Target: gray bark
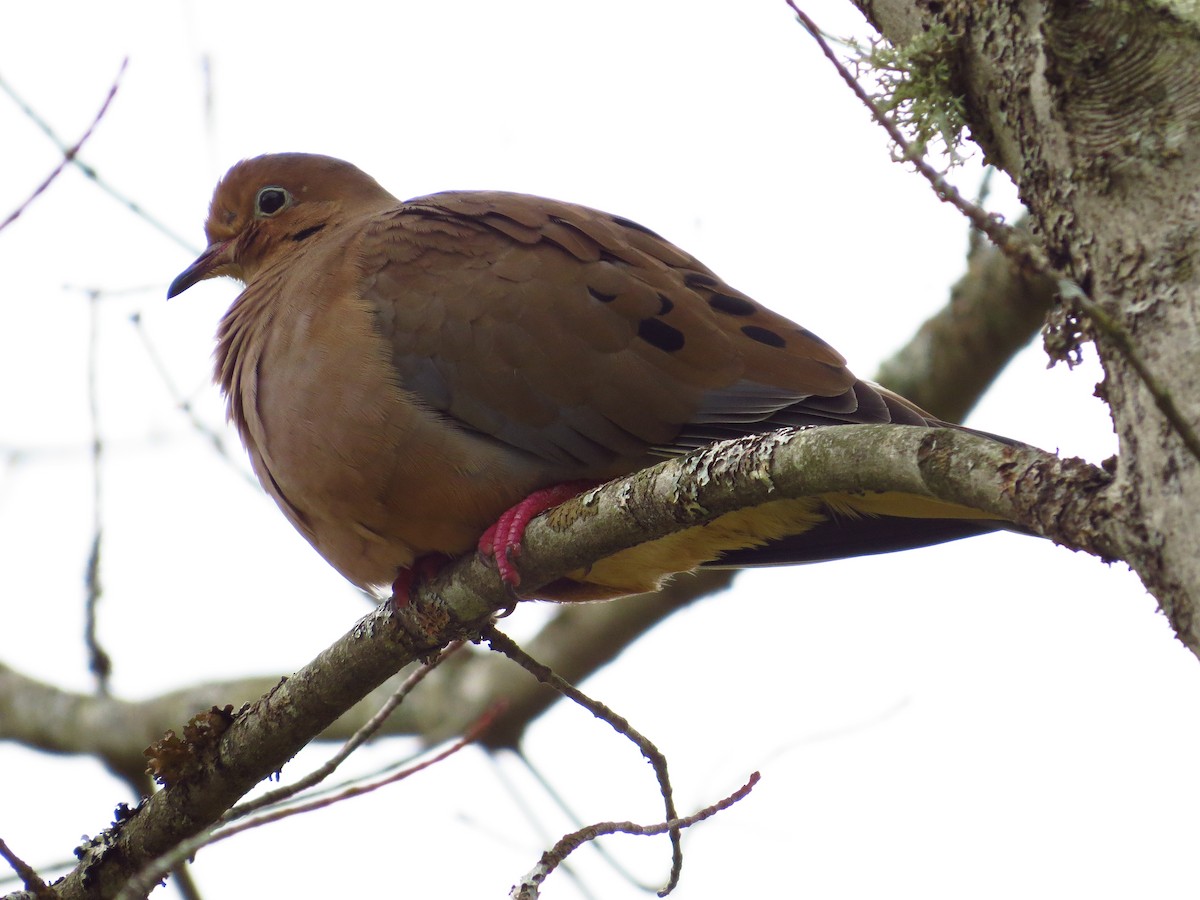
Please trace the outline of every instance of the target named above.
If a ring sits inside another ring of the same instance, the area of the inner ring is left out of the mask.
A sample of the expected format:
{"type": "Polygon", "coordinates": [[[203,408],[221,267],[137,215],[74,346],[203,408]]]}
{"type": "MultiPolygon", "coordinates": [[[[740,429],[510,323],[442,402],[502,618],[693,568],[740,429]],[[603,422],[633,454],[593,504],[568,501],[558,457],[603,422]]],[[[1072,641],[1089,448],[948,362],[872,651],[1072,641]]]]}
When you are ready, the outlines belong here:
{"type": "Polygon", "coordinates": [[[1157,599],[1183,643],[1200,653],[1200,536],[1196,513],[1200,496],[1200,462],[1183,441],[1180,431],[1200,422],[1200,339],[1197,335],[1198,270],[1194,264],[1200,206],[1200,146],[1194,139],[1200,113],[1200,42],[1194,14],[1146,3],[1086,3],[1037,0],[984,4],[969,0],[934,3],[878,0],[856,4],[890,41],[901,45],[934,25],[945,25],[956,37],[956,82],[965,97],[971,133],[991,162],[1012,176],[1031,215],[1031,226],[1055,266],[1076,282],[1117,324],[1114,330],[1068,307],[1056,313],[1051,352],[1066,358],[1083,338],[1094,341],[1105,372],[1104,388],[1121,446],[1113,489],[1120,494],[1120,553],[1157,599]],[[1135,365],[1136,355],[1180,415],[1171,423],[1135,365]]]}

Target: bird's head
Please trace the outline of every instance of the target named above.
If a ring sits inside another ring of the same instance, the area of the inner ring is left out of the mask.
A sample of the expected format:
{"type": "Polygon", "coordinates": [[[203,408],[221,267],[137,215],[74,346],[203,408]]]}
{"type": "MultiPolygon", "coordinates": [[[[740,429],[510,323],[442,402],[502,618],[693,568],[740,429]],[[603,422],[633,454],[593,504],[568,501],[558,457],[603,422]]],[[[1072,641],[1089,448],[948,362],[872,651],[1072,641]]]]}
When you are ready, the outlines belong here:
{"type": "Polygon", "coordinates": [[[230,276],[248,284],[256,274],[281,256],[296,251],[307,239],[347,216],[391,205],[397,201],[371,177],[349,163],[330,157],[297,153],[264,155],[235,164],[218,184],[213,195],[205,228],[208,244],[204,252],[169,285],[168,298],[174,297],[199,281],[218,276],[230,276]]]}

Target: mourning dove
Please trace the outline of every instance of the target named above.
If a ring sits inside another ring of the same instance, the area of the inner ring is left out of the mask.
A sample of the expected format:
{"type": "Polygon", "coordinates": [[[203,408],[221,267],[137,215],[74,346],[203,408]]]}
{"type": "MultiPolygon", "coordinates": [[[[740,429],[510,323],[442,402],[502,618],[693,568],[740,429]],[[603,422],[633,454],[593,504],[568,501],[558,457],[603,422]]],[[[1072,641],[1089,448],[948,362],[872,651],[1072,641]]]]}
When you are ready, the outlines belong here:
{"type": "MultiPolygon", "coordinates": [[[[904,398],[852,375],[841,355],[821,339],[726,284],[703,264],[645,227],[622,217],[535,196],[489,191],[447,192],[401,202],[352,164],[317,155],[279,154],[241,161],[217,184],[206,224],[208,247],[169,287],[168,298],[207,278],[230,275],[246,286],[219,323],[215,375],[260,482],[296,528],[345,578],[369,590],[403,582],[417,560],[459,555],[475,547],[488,526],[530,494],[549,500],[724,438],[794,426],[876,423],[945,426],[904,398]]],[[[614,556],[537,592],[549,599],[594,599],[650,590],[665,576],[710,561],[748,565],[832,558],[929,544],[1005,526],[975,511],[906,494],[841,494],[776,504],[771,516],[743,515],[684,532],[645,552],[614,556]]]]}

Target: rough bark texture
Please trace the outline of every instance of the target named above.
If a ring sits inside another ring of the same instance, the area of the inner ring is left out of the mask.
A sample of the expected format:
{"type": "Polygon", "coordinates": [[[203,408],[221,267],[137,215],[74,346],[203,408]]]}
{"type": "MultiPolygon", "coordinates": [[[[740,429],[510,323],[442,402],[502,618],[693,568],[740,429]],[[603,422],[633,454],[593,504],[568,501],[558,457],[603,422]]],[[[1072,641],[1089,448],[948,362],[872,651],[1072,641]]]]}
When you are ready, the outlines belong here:
{"type": "MultiPolygon", "coordinates": [[[[1149,371],[1162,383],[1187,424],[1200,421],[1200,339],[1196,338],[1198,273],[1194,264],[1200,208],[1200,146],[1194,139],[1200,112],[1200,44],[1196,23],[1151,4],[1056,2],[1050,0],[998,3],[878,0],[857,4],[888,39],[900,45],[935,25],[946,25],[957,40],[957,82],[966,99],[971,131],[991,162],[1010,173],[1030,211],[1033,227],[1054,263],[1121,324],[1149,371]]],[[[1182,641],[1200,654],[1200,624],[1195,613],[1200,596],[1200,536],[1195,513],[1200,497],[1200,461],[1188,450],[1112,334],[1081,318],[1082,334],[1095,341],[1106,375],[1104,384],[1121,446],[1116,485],[1124,494],[1121,553],[1160,603],[1182,641]]],[[[1057,351],[1070,352],[1075,314],[1067,309],[1059,315],[1067,336],[1057,351]]]]}
{"type": "MultiPolygon", "coordinates": [[[[1116,555],[1111,524],[1117,512],[1108,474],[1077,460],[1063,460],[1034,448],[1006,445],[960,430],[849,425],[840,427],[776,432],[706,448],[580,495],[530,523],[522,549],[522,574],[532,592],[583,564],[643,539],[672,533],[730,511],[821,490],[868,491],[895,489],[983,509],[1070,547],[1103,556],[1116,555]]],[[[470,554],[419,586],[410,605],[401,609],[385,602],[307,666],[243,709],[214,709],[191,720],[182,741],[164,740],[151,748],[152,766],[167,786],[132,810],[121,809],[113,827],[79,846],[80,865],[54,886],[60,898],[114,898],[127,880],[162,853],[213,824],[256,783],[269,776],[392,673],[453,640],[475,636],[492,614],[513,601],[491,566],[470,554]]],[[[493,746],[513,744],[532,710],[527,710],[493,739],[493,746]]],[[[616,649],[597,648],[593,664],[599,664],[616,649]]],[[[541,693],[525,700],[535,708],[550,701],[541,693]]],[[[30,686],[16,685],[18,696],[30,695],[30,686]]],[[[66,695],[45,702],[77,702],[66,695]]]]}

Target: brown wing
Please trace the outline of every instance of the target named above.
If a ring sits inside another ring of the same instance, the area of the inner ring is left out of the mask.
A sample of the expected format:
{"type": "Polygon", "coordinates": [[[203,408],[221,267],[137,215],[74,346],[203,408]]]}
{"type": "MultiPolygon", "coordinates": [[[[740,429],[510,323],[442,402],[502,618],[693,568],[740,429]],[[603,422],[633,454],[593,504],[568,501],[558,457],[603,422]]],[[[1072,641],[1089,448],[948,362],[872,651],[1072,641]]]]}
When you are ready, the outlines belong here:
{"type": "Polygon", "coordinates": [[[922,425],[928,420],[913,406],[852,376],[840,354],[816,336],[727,285],[704,265],[654,233],[626,219],[548,199],[497,192],[451,192],[411,200],[373,221],[367,243],[374,251],[362,261],[364,297],[374,306],[401,385],[461,425],[552,463],[598,474],[639,464],[649,450],[675,454],[716,439],[789,425],[896,421],[922,425]]]}

